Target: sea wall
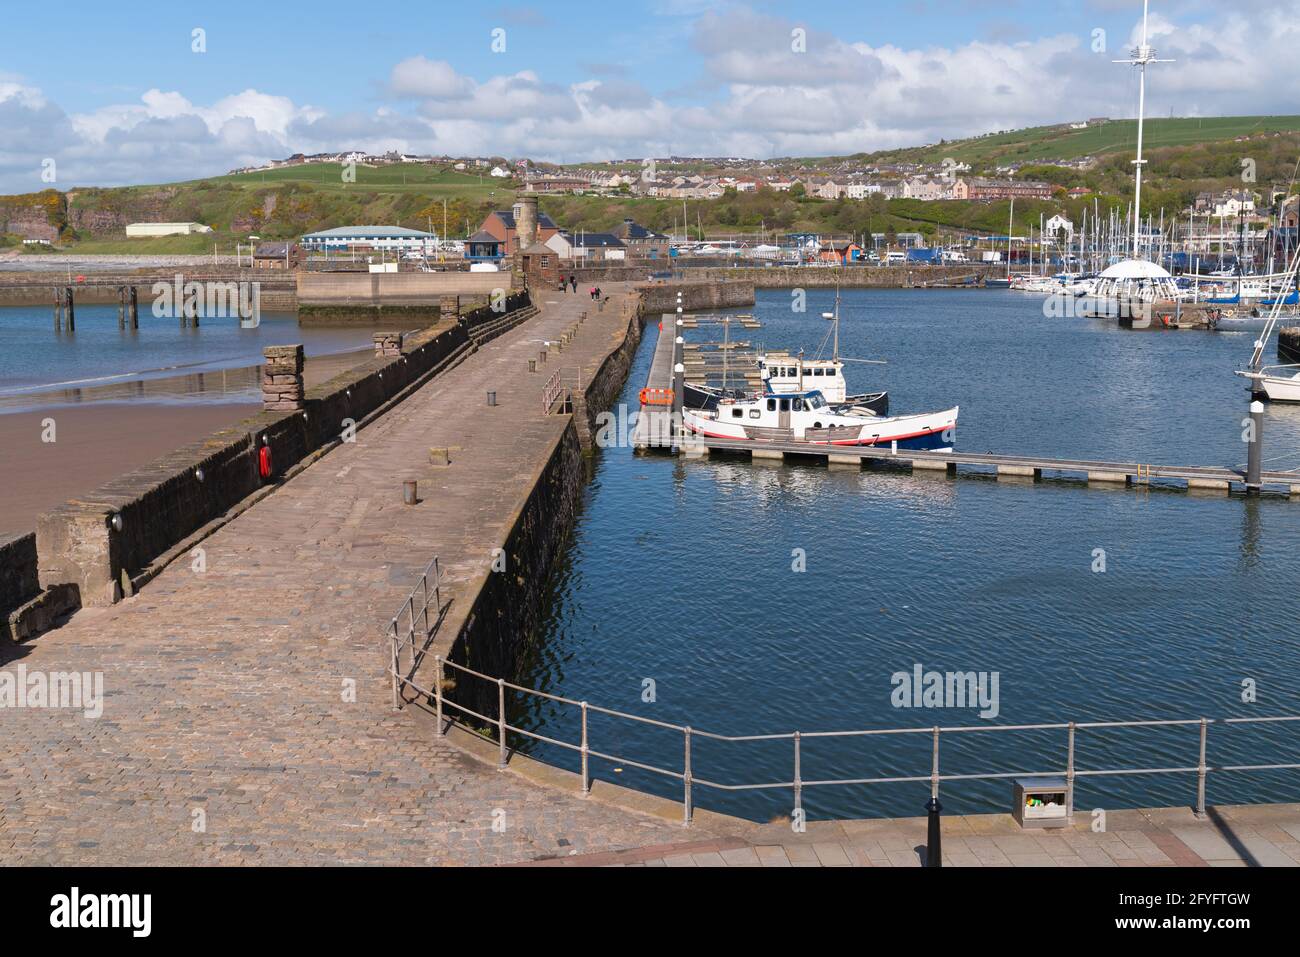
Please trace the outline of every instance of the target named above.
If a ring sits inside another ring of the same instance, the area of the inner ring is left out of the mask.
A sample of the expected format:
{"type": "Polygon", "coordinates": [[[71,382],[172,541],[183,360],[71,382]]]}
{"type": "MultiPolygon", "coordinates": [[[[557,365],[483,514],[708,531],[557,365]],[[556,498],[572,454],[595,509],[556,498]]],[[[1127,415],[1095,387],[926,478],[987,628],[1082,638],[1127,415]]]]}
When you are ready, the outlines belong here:
{"type": "MultiPolygon", "coordinates": [[[[502,548],[506,559],[505,572],[484,571],[467,614],[447,653],[451,661],[490,675],[513,678],[536,635],[549,578],[560,559],[575,516],[585,478],[583,457],[574,420],[570,418],[544,462],[533,473],[528,497],[511,518],[502,548]]],[[[497,689],[485,681],[452,671],[456,683],[449,693],[453,700],[483,715],[497,715],[497,689]]]]}
{"type": "Polygon", "coordinates": [[[728,281],[651,283],[637,287],[642,312],[649,315],[675,312],[680,292],[684,310],[689,311],[736,308],[755,305],[755,284],[743,278],[732,281],[728,277],[728,281]]]}
{"type": "Polygon", "coordinates": [[[77,607],[78,597],[75,589],[69,586],[58,586],[47,590],[40,587],[36,537],[33,532],[0,539],[0,643],[22,641],[49,629],[60,616],[77,607]]]}
{"type": "Polygon", "coordinates": [[[732,281],[748,283],[757,288],[823,288],[836,286],[856,288],[912,288],[962,282],[975,282],[985,277],[1004,275],[1005,266],[978,264],[933,265],[918,263],[908,263],[891,266],[852,266],[840,268],[819,266],[706,268],[681,270],[680,275],[687,281],[732,281]]]}
{"type": "MultiPolygon", "coordinates": [[[[307,391],[302,412],[264,412],[179,449],[38,517],[36,540],[41,585],[48,589],[62,584],[76,587],[83,605],[107,605],[131,594],[151,578],[179,544],[322,449],[334,445],[350,422],[359,425],[456,355],[473,348],[471,335],[481,326],[495,329],[504,314],[485,307],[405,337],[401,356],[373,358],[307,391]],[[264,446],[270,449],[273,475],[265,481],[259,473],[259,449],[264,446]]],[[[528,306],[527,293],[519,293],[506,300],[506,313],[528,306]]]]}
{"type": "Polygon", "coordinates": [[[1278,330],[1278,339],[1277,354],[1279,362],[1283,364],[1300,364],[1300,327],[1285,327],[1278,330]]]}
{"type": "Polygon", "coordinates": [[[639,296],[636,301],[628,301],[623,309],[626,321],[617,339],[615,348],[593,369],[584,369],[581,381],[587,385],[574,395],[573,411],[580,444],[585,453],[594,449],[594,439],[597,429],[597,418],[601,412],[612,409],[625,384],[641,338],[647,314],[642,310],[639,296]]]}
{"type": "MultiPolygon", "coordinates": [[[[605,308],[618,308],[623,319],[610,339],[608,350],[583,372],[584,387],[574,397],[574,412],[530,480],[528,498],[511,518],[503,547],[507,560],[506,572],[484,572],[479,582],[471,584],[472,604],[450,645],[448,659],[486,674],[514,678],[535,637],[545,601],[548,579],[563,558],[563,553],[589,474],[583,451],[591,449],[596,415],[611,408],[625,384],[641,335],[646,316],[641,289],[635,297],[618,297],[605,308]]],[[[487,682],[452,671],[450,696],[460,704],[490,717],[497,714],[497,690],[487,682]]]]}

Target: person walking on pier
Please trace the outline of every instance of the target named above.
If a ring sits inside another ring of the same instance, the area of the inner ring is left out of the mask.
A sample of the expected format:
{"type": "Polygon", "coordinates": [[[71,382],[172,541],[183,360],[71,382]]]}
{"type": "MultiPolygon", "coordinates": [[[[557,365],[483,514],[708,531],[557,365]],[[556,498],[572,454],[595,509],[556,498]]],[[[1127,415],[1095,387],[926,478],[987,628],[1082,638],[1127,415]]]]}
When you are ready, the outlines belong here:
{"type": "Polygon", "coordinates": [[[576,274],[571,274],[569,278],[569,283],[572,293],[576,294],[576,274]]]}

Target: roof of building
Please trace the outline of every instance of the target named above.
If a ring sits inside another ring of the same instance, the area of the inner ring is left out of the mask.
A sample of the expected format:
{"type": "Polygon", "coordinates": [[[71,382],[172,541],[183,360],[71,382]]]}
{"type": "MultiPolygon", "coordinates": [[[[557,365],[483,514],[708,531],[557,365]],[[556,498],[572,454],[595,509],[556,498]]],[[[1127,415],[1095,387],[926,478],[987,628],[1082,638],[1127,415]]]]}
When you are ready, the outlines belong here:
{"type": "Polygon", "coordinates": [[[332,228],[304,235],[303,239],[350,239],[393,238],[419,238],[436,239],[435,234],[403,227],[371,225],[361,225],[332,228]]]}
{"type": "Polygon", "coordinates": [[[612,233],[583,233],[579,238],[570,232],[564,232],[563,236],[569,242],[582,247],[623,247],[624,243],[612,233]]]}
{"type": "Polygon", "coordinates": [[[288,254],[292,244],[285,242],[268,242],[258,244],[255,249],[254,257],[261,257],[266,258],[270,257],[281,258],[288,254]]]}
{"type": "Polygon", "coordinates": [[[625,241],[638,241],[658,239],[663,237],[653,231],[640,225],[631,219],[625,219],[623,223],[613,229],[611,233],[625,241]]]}
{"type": "Polygon", "coordinates": [[[466,242],[482,244],[483,243],[501,244],[502,241],[487,231],[485,230],[480,230],[468,238],[466,242]]]}
{"type": "Polygon", "coordinates": [[[1128,279],[1154,279],[1170,277],[1170,273],[1157,264],[1144,260],[1130,260],[1121,261],[1110,266],[1099,275],[1103,278],[1128,279]]]}
{"type": "MultiPolygon", "coordinates": [[[[493,213],[500,218],[505,226],[510,229],[516,228],[515,218],[512,210],[497,210],[493,213]]],[[[539,228],[559,229],[552,219],[546,214],[539,211],[537,218],[539,228]]]]}

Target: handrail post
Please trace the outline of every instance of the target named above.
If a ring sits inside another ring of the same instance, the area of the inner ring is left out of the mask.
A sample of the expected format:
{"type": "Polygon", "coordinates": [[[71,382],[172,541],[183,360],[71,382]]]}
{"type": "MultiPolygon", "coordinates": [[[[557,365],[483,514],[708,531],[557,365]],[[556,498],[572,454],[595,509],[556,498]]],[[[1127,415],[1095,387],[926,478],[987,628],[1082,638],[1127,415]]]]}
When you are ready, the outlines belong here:
{"type": "Polygon", "coordinates": [[[794,792],[794,810],[797,814],[802,808],[802,787],[801,764],[801,734],[796,730],[793,734],[794,750],[794,776],[793,780],[794,792]]]}
{"type": "Polygon", "coordinates": [[[437,735],[441,738],[445,733],[443,723],[443,701],[441,685],[443,672],[441,656],[435,656],[434,688],[435,696],[435,711],[437,735]]]}
{"type": "Polygon", "coordinates": [[[693,812],[692,807],[692,776],[691,753],[691,727],[687,726],[683,729],[684,737],[684,766],[683,776],[684,798],[684,815],[683,826],[687,827],[691,824],[693,812]]]}
{"type": "Polygon", "coordinates": [[[940,730],[939,726],[934,726],[933,731],[932,766],[931,777],[931,798],[937,800],[939,791],[939,746],[940,730]]]}
{"type": "Polygon", "coordinates": [[[505,683],[503,678],[497,678],[498,690],[498,707],[499,769],[505,769],[507,762],[506,727],[505,704],[505,683]]]}
{"type": "Polygon", "coordinates": [[[416,657],[416,653],[415,630],[413,621],[408,632],[408,638],[410,655],[411,671],[413,677],[417,666],[416,657]]]}
{"type": "Polygon", "coordinates": [[[426,641],[428,637],[428,575],[427,570],[421,576],[422,594],[422,611],[423,623],[422,628],[426,641]]]}
{"type": "Polygon", "coordinates": [[[1076,725],[1074,721],[1070,721],[1068,725],[1067,764],[1066,778],[1067,784],[1066,800],[1067,804],[1067,821],[1073,823],[1074,798],[1073,791],[1075,772],[1075,755],[1076,725]]]}
{"type": "Polygon", "coordinates": [[[1206,761],[1207,739],[1207,722],[1206,718],[1200,718],[1198,775],[1197,796],[1195,815],[1198,819],[1202,819],[1206,816],[1205,803],[1207,768],[1206,761]]]}
{"type": "Polygon", "coordinates": [[[589,759],[588,718],[588,703],[584,700],[581,704],[581,789],[584,796],[590,794],[589,759]]]}
{"type": "Polygon", "coordinates": [[[399,642],[397,630],[397,619],[392,620],[391,665],[393,710],[401,710],[401,700],[399,690],[399,669],[398,648],[399,642]]]}

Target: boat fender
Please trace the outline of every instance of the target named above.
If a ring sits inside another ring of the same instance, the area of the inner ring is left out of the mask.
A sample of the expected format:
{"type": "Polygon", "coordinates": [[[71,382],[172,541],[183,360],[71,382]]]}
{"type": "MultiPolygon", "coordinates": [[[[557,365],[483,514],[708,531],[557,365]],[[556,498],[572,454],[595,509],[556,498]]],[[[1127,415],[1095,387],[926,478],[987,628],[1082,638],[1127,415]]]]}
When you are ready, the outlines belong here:
{"type": "Polygon", "coordinates": [[[270,479],[273,471],[272,454],[268,444],[263,444],[258,453],[258,464],[260,477],[264,480],[270,479]]]}

